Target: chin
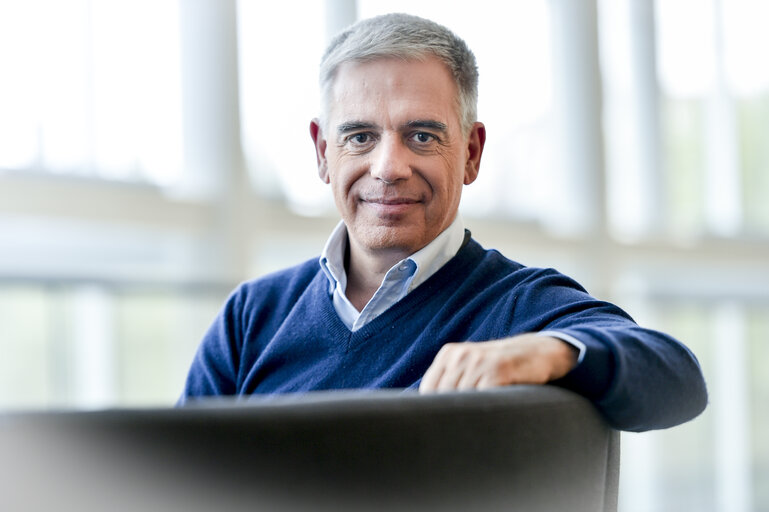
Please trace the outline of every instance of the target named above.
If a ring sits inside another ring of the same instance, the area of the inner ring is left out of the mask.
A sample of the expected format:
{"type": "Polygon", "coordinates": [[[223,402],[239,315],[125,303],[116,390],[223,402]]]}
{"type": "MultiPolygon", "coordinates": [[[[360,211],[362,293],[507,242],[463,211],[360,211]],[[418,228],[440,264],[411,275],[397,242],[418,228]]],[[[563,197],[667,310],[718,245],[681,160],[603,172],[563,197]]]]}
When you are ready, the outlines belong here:
{"type": "Polygon", "coordinates": [[[368,228],[359,232],[356,238],[366,247],[370,250],[393,250],[410,254],[416,252],[427,244],[424,240],[424,235],[420,233],[414,233],[412,229],[402,229],[391,227],[376,227],[374,228],[368,228]]]}

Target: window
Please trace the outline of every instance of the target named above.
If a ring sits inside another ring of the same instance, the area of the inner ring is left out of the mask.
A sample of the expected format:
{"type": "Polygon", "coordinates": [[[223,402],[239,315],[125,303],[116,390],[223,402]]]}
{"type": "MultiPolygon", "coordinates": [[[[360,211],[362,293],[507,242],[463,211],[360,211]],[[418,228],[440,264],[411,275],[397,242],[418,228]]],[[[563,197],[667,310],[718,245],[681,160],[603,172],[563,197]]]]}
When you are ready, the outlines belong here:
{"type": "Polygon", "coordinates": [[[283,197],[294,211],[309,215],[316,215],[334,209],[330,192],[317,176],[314,153],[309,132],[309,122],[319,111],[319,101],[317,72],[325,42],[325,17],[324,3],[313,1],[298,2],[302,15],[296,16],[298,7],[296,2],[273,2],[267,10],[261,2],[239,1],[238,6],[239,70],[240,74],[241,113],[243,148],[252,180],[261,195],[269,197],[283,197]]]}
{"type": "Polygon", "coordinates": [[[179,28],[178,23],[178,2],[171,0],[116,0],[104,1],[72,0],[31,0],[0,3],[0,101],[0,170],[31,171],[168,185],[180,179],[182,150],[179,28]]]}

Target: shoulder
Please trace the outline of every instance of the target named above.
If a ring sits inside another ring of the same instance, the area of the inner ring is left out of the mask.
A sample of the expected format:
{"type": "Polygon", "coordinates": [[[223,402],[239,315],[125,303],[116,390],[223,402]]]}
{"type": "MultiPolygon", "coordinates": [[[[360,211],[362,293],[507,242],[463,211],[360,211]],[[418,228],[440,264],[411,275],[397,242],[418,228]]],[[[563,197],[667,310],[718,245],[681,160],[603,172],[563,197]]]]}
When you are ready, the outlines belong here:
{"type": "Polygon", "coordinates": [[[484,280],[502,281],[509,287],[514,286],[533,287],[537,288],[544,287],[560,287],[573,288],[581,292],[585,292],[584,288],[573,279],[552,268],[545,268],[528,266],[508,258],[496,249],[487,249],[483,247],[474,239],[470,239],[457,256],[461,263],[472,270],[469,277],[484,280]]]}
{"type": "Polygon", "coordinates": [[[299,285],[302,283],[309,283],[315,276],[321,272],[317,256],[296,265],[272,272],[261,277],[240,283],[239,289],[246,291],[258,288],[266,288],[278,286],[282,287],[299,285]]]}
{"type": "Polygon", "coordinates": [[[473,238],[468,237],[455,257],[448,263],[461,267],[473,269],[481,269],[485,271],[510,272],[519,270],[525,268],[525,266],[506,257],[497,250],[484,248],[480,243],[473,238]]]}
{"type": "Polygon", "coordinates": [[[270,303],[277,308],[281,304],[293,304],[300,295],[317,279],[324,278],[316,257],[294,266],[290,267],[244,282],[237,286],[228,299],[228,303],[239,309],[252,309],[252,306],[265,303],[270,303]]]}

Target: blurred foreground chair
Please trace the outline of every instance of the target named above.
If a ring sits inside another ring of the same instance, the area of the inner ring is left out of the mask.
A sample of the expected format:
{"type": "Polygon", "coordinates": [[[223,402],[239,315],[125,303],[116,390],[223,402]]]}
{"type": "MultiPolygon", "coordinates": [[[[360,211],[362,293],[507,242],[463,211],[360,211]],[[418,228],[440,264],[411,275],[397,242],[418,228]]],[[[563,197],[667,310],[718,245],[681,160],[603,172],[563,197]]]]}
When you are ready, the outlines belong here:
{"type": "Polygon", "coordinates": [[[616,511],[619,467],[619,433],[607,427],[589,401],[562,389],[548,386],[518,386],[488,391],[421,396],[413,392],[391,391],[324,392],[235,400],[209,400],[181,409],[121,410],[0,414],[0,508],[10,511],[58,510],[227,511],[449,510],[454,511],[616,511]]]}

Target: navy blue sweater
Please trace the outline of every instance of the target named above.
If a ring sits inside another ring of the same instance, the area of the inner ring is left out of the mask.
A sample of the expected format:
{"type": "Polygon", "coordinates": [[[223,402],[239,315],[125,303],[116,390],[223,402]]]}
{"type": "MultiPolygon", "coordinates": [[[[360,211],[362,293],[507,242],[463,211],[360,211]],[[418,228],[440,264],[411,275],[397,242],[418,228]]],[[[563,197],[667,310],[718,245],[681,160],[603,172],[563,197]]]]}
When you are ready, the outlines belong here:
{"type": "Polygon", "coordinates": [[[587,346],[583,361],[563,378],[553,382],[591,399],[613,427],[635,431],[668,427],[693,418],[704,409],[708,397],[698,362],[686,347],[665,334],[639,327],[627,314],[614,305],[594,299],[576,282],[554,270],[524,267],[470,240],[457,255],[419,287],[358,331],[352,333],[338,317],[333,306],[328,282],[316,259],[260,279],[242,284],[230,297],[203,340],[194,359],[180,403],[192,397],[216,395],[242,395],[353,388],[415,388],[442,345],[449,342],[493,340],[529,332],[555,330],[574,336],[587,346]]]}

